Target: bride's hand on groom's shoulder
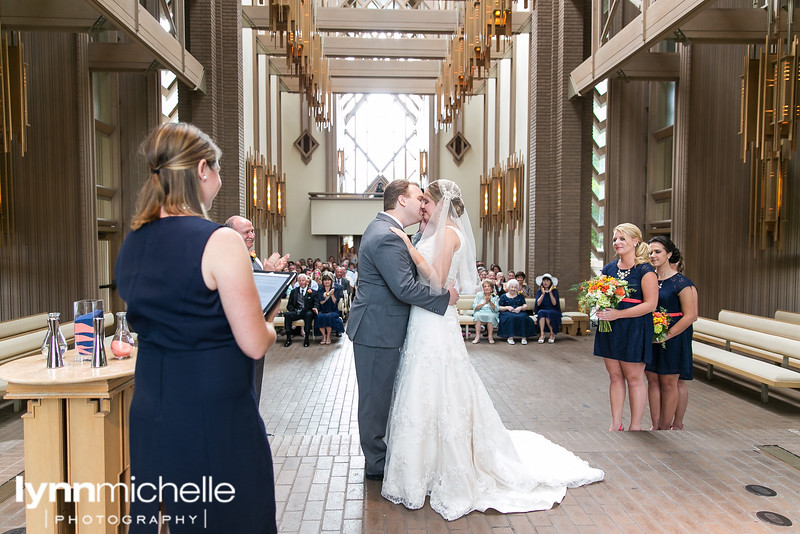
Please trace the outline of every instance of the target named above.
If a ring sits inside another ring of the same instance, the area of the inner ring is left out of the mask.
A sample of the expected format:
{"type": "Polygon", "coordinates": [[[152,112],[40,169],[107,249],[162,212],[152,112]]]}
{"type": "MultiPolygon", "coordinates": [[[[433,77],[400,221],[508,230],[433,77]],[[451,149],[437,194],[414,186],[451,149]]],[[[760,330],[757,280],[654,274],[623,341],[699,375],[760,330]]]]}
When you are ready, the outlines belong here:
{"type": "Polygon", "coordinates": [[[410,239],[409,239],[407,234],[402,230],[395,227],[390,227],[390,230],[394,233],[399,236],[408,244],[410,244],[410,239]]]}

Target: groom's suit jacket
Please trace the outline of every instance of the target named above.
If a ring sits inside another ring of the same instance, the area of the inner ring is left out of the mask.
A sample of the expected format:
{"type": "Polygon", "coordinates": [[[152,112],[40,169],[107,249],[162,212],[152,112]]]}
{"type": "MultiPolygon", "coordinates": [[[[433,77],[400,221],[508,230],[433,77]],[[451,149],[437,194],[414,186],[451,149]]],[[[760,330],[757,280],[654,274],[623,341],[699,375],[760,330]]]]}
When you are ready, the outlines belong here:
{"type": "Polygon", "coordinates": [[[405,338],[411,304],[443,316],[449,303],[449,292],[433,296],[429,288],[415,280],[416,270],[406,247],[401,238],[389,230],[393,226],[402,229],[398,223],[384,213],[379,213],[364,232],[359,249],[359,273],[356,297],[350,309],[346,331],[350,339],[355,343],[373,347],[393,348],[402,346],[405,338]]]}

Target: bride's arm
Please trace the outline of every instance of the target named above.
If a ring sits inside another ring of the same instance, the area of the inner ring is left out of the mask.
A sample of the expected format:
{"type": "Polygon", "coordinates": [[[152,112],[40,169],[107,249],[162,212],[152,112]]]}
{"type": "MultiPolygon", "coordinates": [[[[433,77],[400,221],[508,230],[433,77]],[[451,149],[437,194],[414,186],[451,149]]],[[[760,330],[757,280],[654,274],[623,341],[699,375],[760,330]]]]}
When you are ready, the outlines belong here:
{"type": "Polygon", "coordinates": [[[436,287],[443,287],[446,277],[449,272],[454,252],[460,245],[460,240],[455,231],[449,228],[445,231],[444,242],[442,248],[442,253],[438,256],[438,260],[435,265],[429,265],[419,252],[414,247],[405,232],[393,226],[391,230],[403,240],[419,272],[436,287]]]}

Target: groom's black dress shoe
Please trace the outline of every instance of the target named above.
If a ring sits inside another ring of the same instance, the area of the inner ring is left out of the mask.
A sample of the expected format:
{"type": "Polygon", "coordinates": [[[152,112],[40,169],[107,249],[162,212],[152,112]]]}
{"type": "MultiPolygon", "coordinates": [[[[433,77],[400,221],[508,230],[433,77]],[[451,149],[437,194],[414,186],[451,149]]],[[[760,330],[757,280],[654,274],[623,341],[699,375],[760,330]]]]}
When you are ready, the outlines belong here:
{"type": "Polygon", "coordinates": [[[287,339],[284,345],[285,347],[289,347],[292,343],[292,342],[291,338],[287,338],[287,339]]]}
{"type": "Polygon", "coordinates": [[[368,474],[366,472],[364,476],[366,480],[383,481],[385,475],[381,474],[368,474]]]}
{"type": "Polygon", "coordinates": [[[308,347],[310,345],[309,340],[308,338],[305,338],[303,344],[304,347],[308,347]]]}

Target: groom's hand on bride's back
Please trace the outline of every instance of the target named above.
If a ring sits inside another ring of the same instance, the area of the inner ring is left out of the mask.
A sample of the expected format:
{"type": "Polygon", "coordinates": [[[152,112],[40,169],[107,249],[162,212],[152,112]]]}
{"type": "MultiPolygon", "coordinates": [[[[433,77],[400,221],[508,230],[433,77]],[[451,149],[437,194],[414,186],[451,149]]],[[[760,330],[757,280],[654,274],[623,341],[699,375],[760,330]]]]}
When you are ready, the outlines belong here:
{"type": "Polygon", "coordinates": [[[459,299],[459,295],[458,293],[452,285],[450,288],[449,286],[450,299],[449,304],[451,305],[455,305],[459,299]]]}

